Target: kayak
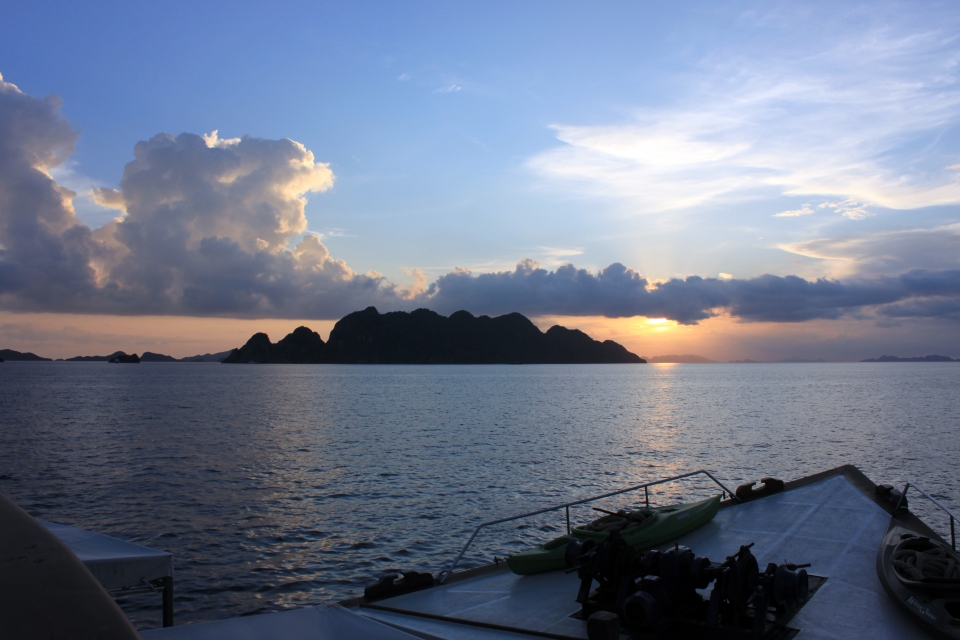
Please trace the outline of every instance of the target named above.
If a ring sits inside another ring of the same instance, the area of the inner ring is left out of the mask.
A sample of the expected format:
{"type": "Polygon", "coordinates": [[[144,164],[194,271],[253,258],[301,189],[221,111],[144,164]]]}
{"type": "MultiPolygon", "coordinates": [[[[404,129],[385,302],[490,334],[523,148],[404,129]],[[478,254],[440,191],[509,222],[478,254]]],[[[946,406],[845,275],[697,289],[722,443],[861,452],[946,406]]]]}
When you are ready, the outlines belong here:
{"type": "Polygon", "coordinates": [[[890,521],[877,555],[877,572],[879,580],[890,597],[912,615],[913,619],[931,635],[938,638],[960,639],[960,556],[947,544],[921,535],[894,517],[890,521]]]}
{"type": "Polygon", "coordinates": [[[573,528],[571,534],[561,536],[531,550],[509,556],[506,561],[510,570],[519,575],[528,575],[566,568],[565,553],[568,542],[573,538],[584,540],[592,539],[598,543],[605,540],[615,529],[632,548],[641,551],[671,541],[709,522],[717,513],[721,499],[720,495],[702,501],[662,507],[645,508],[630,512],[623,511],[611,513],[586,525],[573,528]]]}

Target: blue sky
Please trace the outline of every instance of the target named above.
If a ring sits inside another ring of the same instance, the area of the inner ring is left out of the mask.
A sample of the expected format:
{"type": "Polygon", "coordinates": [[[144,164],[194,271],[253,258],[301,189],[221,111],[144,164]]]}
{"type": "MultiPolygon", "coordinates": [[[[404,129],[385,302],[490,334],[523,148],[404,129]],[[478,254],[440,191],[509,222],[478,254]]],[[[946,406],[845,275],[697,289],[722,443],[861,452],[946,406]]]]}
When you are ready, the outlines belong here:
{"type": "MultiPolygon", "coordinates": [[[[361,289],[395,287],[391,296],[350,294],[341,305],[287,307],[278,303],[146,306],[131,302],[130,293],[151,284],[98,274],[98,287],[109,281],[128,294],[107,306],[109,313],[333,318],[351,303],[403,308],[407,302],[442,308],[443,298],[416,288],[444,281],[457,267],[470,270],[478,292],[456,298],[477,313],[494,312],[493,298],[521,304],[526,297],[504,289],[481,290],[480,273],[513,273],[521,259],[535,260],[549,274],[568,262],[595,275],[617,262],[642,275],[647,283],[693,276],[739,285],[767,274],[870,285],[918,269],[943,276],[960,268],[960,9],[954,3],[683,3],[356,3],[98,3],[94,6],[36,2],[6,8],[0,43],[0,73],[26,97],[61,96],[61,114],[78,134],[64,163],[46,168],[58,184],[78,193],[72,202],[78,221],[95,232],[119,213],[156,224],[158,210],[133,212],[134,186],[121,183],[136,144],[162,132],[297,141],[333,174],[302,194],[286,181],[289,200],[305,196],[305,226],[271,240],[267,252],[294,251],[305,234],[315,234],[328,258],[369,279],[354,283],[361,289]],[[87,194],[97,188],[118,189],[128,201],[118,210],[87,194]]],[[[845,319],[871,328],[899,323],[897,337],[931,329],[939,341],[956,330],[960,294],[951,283],[934,294],[904,293],[790,318],[789,322],[845,319]]],[[[101,302],[52,303],[10,289],[1,307],[11,312],[88,313],[101,302]]],[[[546,303],[518,309],[533,316],[608,317],[610,306],[546,303]]],[[[234,216],[209,225],[210,238],[228,238],[249,254],[257,252],[234,216]]],[[[723,295],[711,314],[748,322],[775,321],[770,314],[737,315],[744,305],[723,295]]],[[[662,304],[654,310],[681,324],[699,321],[662,304]]]]}

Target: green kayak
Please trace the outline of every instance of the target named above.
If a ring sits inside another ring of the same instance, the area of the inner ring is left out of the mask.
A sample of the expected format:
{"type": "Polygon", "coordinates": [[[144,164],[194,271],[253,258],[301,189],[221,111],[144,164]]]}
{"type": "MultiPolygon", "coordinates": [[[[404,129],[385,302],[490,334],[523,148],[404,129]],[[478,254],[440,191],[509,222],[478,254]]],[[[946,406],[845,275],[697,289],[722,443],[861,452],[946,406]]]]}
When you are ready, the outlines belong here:
{"type": "Polygon", "coordinates": [[[612,530],[617,530],[627,543],[639,552],[673,540],[709,522],[717,513],[721,499],[720,495],[699,502],[652,508],[644,508],[636,511],[612,513],[581,527],[575,527],[570,535],[561,536],[532,550],[507,557],[507,565],[515,574],[526,575],[566,568],[565,553],[567,544],[573,536],[581,540],[592,539],[598,543],[607,538],[612,530]]]}

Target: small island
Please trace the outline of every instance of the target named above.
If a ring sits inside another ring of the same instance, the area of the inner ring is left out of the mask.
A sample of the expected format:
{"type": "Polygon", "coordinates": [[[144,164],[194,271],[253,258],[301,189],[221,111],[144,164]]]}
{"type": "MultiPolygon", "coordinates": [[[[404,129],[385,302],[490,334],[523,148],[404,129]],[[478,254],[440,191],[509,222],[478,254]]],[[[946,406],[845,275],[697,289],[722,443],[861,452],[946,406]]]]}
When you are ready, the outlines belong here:
{"type": "Polygon", "coordinates": [[[459,311],[447,317],[426,309],[380,314],[376,308],[370,308],[352,313],[338,321],[325,344],[318,333],[302,326],[275,344],[263,333],[257,333],[242,347],[233,351],[223,363],[447,364],[590,364],[645,363],[643,359],[610,340],[600,342],[580,331],[554,325],[545,333],[524,316],[516,312],[499,317],[475,316],[466,311],[459,311]]]}
{"type": "Polygon", "coordinates": [[[915,357],[903,358],[895,356],[882,355],[881,357],[862,360],[861,362],[880,362],[884,363],[905,362],[960,362],[960,360],[956,360],[947,356],[937,355],[930,355],[919,357],[915,357]]]}

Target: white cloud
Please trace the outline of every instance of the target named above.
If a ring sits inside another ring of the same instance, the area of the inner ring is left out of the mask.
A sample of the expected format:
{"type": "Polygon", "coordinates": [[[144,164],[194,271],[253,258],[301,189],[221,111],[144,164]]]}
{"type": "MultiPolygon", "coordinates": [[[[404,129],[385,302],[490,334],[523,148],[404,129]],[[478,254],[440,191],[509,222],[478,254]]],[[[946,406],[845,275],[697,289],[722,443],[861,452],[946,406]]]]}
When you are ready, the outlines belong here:
{"type": "Polygon", "coordinates": [[[569,263],[571,258],[584,254],[584,250],[577,248],[568,248],[540,246],[537,252],[541,262],[550,267],[557,267],[569,263]]]}
{"type": "MultiPolygon", "coordinates": [[[[639,214],[684,208],[712,201],[742,201],[765,195],[817,195],[899,209],[960,203],[960,177],[941,170],[956,155],[943,133],[960,127],[960,87],[957,70],[960,59],[960,39],[949,19],[911,33],[888,27],[863,30],[854,14],[849,29],[825,29],[795,45],[784,43],[777,53],[752,51],[748,39],[736,49],[711,53],[692,77],[685,78],[688,98],[671,108],[641,108],[626,122],[603,125],[560,124],[554,127],[561,145],[530,158],[528,166],[549,182],[592,196],[612,196],[628,200],[639,214]]],[[[862,207],[841,211],[856,220],[868,214],[862,207]]]]}
{"type": "Polygon", "coordinates": [[[818,208],[828,208],[852,220],[862,220],[874,215],[866,209],[871,203],[860,202],[853,198],[849,198],[843,201],[833,202],[826,202],[818,205],[818,208]]]}
{"type": "Polygon", "coordinates": [[[720,280],[732,280],[734,276],[731,274],[721,272],[718,276],[720,280]]]}
{"type": "Polygon", "coordinates": [[[803,204],[801,209],[789,210],[783,211],[774,215],[773,217],[797,217],[802,216],[811,215],[815,213],[809,204],[803,204]]]}
{"type": "Polygon", "coordinates": [[[439,94],[457,92],[463,88],[459,85],[454,83],[448,85],[437,89],[433,93],[439,94]]]}

